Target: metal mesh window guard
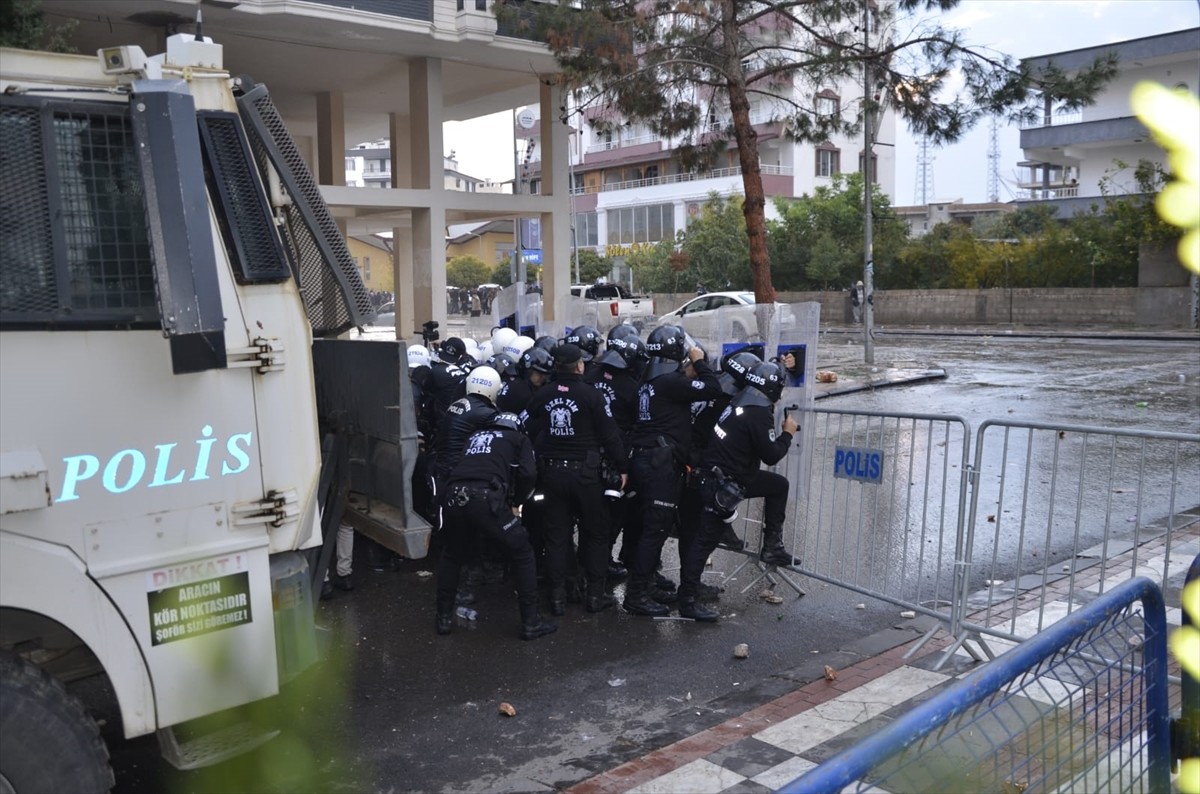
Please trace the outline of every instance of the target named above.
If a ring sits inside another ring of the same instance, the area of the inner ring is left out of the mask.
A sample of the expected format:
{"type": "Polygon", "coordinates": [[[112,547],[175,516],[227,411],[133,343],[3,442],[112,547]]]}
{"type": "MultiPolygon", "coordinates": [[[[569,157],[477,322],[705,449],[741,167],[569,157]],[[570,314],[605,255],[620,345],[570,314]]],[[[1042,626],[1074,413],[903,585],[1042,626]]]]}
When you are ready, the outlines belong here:
{"type": "Polygon", "coordinates": [[[127,106],[11,97],[0,104],[0,219],[3,254],[0,258],[0,316],[5,322],[150,321],[157,319],[152,257],[147,235],[145,200],[127,106]]]}

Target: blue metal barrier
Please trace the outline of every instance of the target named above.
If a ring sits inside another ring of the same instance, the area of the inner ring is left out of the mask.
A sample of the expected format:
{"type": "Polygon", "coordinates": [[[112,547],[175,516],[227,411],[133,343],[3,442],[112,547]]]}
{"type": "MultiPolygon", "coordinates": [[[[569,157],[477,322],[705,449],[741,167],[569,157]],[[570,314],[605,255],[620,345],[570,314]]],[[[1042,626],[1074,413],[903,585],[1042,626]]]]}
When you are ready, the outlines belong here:
{"type": "Polygon", "coordinates": [[[1170,790],[1170,744],[1165,607],[1159,586],[1144,577],[1124,582],[897,719],[887,726],[780,789],[783,793],[856,791],[889,792],[1026,791],[1164,792],[1170,790]],[[1141,601],[1140,615],[1132,606],[1141,601]]]}

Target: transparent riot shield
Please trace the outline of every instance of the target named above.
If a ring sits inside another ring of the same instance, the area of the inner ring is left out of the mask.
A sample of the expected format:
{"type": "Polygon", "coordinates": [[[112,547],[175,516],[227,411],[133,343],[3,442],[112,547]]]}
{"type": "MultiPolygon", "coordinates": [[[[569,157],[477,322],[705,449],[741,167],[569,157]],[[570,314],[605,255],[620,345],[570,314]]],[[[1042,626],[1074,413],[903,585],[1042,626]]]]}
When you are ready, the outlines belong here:
{"type": "Polygon", "coordinates": [[[525,293],[525,284],[514,284],[502,289],[493,297],[492,305],[494,326],[512,328],[520,334],[534,338],[538,335],[542,316],[542,295],[538,293],[525,293]]]}
{"type": "MultiPolygon", "coordinates": [[[[805,490],[809,481],[810,449],[814,422],[812,414],[820,313],[819,303],[776,304],[730,308],[716,311],[720,316],[715,323],[724,339],[721,348],[722,359],[738,351],[747,350],[764,360],[778,364],[783,371],[786,385],[775,407],[776,428],[781,429],[786,415],[794,419],[799,427],[788,454],[771,469],[789,481],[789,504],[806,497],[805,490]],[[740,338],[732,336],[735,322],[746,332],[740,338]]],[[[799,595],[805,595],[794,574],[785,569],[763,566],[756,557],[762,544],[762,504],[760,500],[748,500],[735,529],[746,543],[747,562],[743,566],[758,565],[761,573],[746,586],[746,591],[764,579],[770,584],[785,583],[799,595]]],[[[783,535],[784,546],[795,556],[801,557],[804,538],[800,536],[795,511],[789,508],[783,535]]]]}
{"type": "Polygon", "coordinates": [[[552,335],[561,340],[570,330],[582,325],[590,325],[595,327],[595,310],[594,303],[569,293],[558,298],[555,302],[555,319],[551,321],[544,321],[540,333],[544,335],[552,335]]]}

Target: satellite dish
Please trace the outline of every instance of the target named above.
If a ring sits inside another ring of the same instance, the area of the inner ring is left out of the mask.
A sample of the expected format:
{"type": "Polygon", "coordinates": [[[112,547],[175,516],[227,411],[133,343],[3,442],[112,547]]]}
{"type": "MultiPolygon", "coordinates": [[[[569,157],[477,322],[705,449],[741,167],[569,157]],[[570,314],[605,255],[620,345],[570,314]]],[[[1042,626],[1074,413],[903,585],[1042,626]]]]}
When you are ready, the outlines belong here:
{"type": "Polygon", "coordinates": [[[517,121],[520,127],[527,130],[533,127],[537,120],[534,116],[533,112],[528,108],[525,108],[518,113],[517,117],[517,121]]]}

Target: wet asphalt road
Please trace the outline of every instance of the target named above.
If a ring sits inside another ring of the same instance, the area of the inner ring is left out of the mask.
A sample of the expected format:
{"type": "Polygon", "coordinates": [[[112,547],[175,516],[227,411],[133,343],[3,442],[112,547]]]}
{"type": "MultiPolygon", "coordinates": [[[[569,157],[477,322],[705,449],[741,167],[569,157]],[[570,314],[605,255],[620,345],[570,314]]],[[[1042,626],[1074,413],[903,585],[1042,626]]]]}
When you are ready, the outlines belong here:
{"type": "MultiPolygon", "coordinates": [[[[752,582],[759,570],[751,565],[726,582],[717,625],[641,618],[610,611],[592,616],[573,603],[555,635],[521,643],[515,601],[503,583],[482,589],[477,620],[442,638],[432,633],[433,581],[425,561],[404,561],[396,571],[371,571],[359,543],[353,590],[320,605],[318,621],[328,629],[332,659],[303,676],[290,701],[272,703],[286,735],[242,759],[218,767],[216,778],[168,770],[150,736],[113,748],[118,792],[244,790],[491,792],[558,790],[759,705],[821,675],[822,665],[844,666],[856,657],[844,650],[857,640],[901,622],[897,608],[858,596],[814,581],[801,582],[808,595],[799,599],[783,584],[773,589],[786,600],[778,606],[758,600],[767,582],[752,582]],[[733,646],[749,644],[749,659],[733,659],[733,646]],[[502,701],[517,709],[513,718],[498,713],[502,701]]],[[[943,366],[946,379],[820,400],[816,407],[943,413],[965,417],[973,426],[990,417],[1200,432],[1200,343],[1188,341],[888,335],[876,341],[876,366],[943,366]]],[[[862,363],[861,343],[846,334],[824,333],[818,349],[818,367],[851,370],[862,363]]],[[[720,582],[747,558],[718,550],[706,581],[720,582]]]]}

